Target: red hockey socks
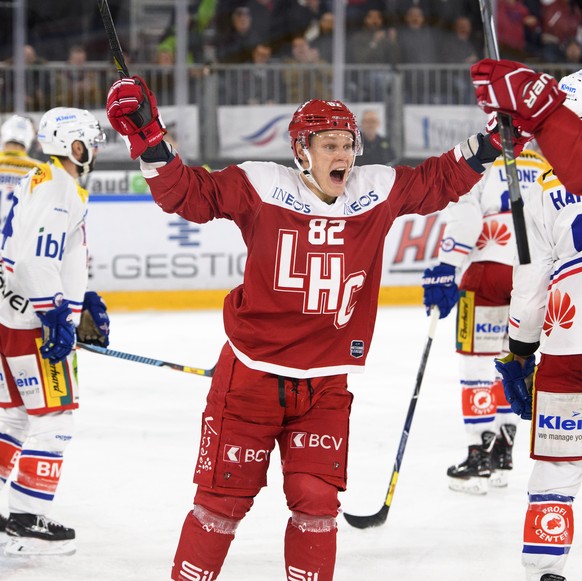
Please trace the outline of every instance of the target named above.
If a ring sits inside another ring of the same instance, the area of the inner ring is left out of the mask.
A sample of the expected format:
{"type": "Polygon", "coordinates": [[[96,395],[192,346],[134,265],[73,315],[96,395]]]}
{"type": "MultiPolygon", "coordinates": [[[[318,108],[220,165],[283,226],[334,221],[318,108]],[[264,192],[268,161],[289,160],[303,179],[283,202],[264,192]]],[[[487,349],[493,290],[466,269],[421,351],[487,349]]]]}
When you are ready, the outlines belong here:
{"type": "Polygon", "coordinates": [[[337,527],[335,518],[314,516],[295,512],[288,522],[285,537],[285,563],[288,579],[304,579],[310,581],[332,581],[334,571],[336,555],[336,543],[337,527]]]}
{"type": "Polygon", "coordinates": [[[183,526],[173,565],[171,579],[175,581],[213,581],[218,577],[232,541],[238,521],[226,518],[211,512],[199,505],[195,505],[193,510],[188,513],[183,526]]]}

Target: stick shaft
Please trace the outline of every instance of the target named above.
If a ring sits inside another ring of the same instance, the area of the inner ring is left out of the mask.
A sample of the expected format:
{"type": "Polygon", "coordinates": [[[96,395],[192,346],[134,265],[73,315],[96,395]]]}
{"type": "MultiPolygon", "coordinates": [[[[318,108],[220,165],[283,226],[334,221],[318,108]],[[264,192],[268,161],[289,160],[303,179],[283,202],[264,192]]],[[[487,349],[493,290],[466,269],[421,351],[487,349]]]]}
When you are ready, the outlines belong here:
{"type": "Polygon", "coordinates": [[[115,66],[120,77],[130,77],[129,72],[127,68],[121,47],[113,21],[107,0],[98,0],[98,6],[110,46],[115,66]]]}
{"type": "Polygon", "coordinates": [[[158,367],[167,367],[179,371],[207,377],[212,377],[214,373],[214,368],[210,369],[197,368],[146,357],[114,350],[99,346],[78,342],[77,345],[81,348],[98,354],[150,365],[158,367]]]}
{"type": "MultiPolygon", "coordinates": [[[[505,164],[509,195],[510,197],[517,250],[520,264],[529,264],[531,260],[523,211],[523,200],[521,196],[516,162],[513,147],[513,125],[510,115],[498,113],[497,117],[501,140],[502,152],[505,164]]],[[[484,29],[485,45],[485,51],[488,57],[499,60],[499,52],[493,17],[489,0],[479,0],[484,29]]]]}

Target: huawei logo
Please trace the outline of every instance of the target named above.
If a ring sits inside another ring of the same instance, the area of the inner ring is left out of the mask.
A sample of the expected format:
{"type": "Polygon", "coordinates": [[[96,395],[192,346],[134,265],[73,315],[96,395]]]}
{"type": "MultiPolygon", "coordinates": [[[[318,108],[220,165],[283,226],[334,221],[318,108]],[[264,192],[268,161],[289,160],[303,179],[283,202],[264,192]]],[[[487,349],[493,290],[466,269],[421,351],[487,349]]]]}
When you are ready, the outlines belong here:
{"type": "Polygon", "coordinates": [[[485,223],[484,227],[477,241],[476,245],[479,250],[482,250],[490,241],[504,247],[509,241],[511,237],[511,233],[506,225],[498,223],[495,219],[490,222],[485,223]]]}
{"type": "Polygon", "coordinates": [[[548,301],[543,328],[544,332],[548,337],[556,324],[564,329],[568,329],[572,326],[576,311],[576,307],[572,304],[570,296],[566,293],[562,294],[557,288],[555,291],[551,292],[548,301]]]}

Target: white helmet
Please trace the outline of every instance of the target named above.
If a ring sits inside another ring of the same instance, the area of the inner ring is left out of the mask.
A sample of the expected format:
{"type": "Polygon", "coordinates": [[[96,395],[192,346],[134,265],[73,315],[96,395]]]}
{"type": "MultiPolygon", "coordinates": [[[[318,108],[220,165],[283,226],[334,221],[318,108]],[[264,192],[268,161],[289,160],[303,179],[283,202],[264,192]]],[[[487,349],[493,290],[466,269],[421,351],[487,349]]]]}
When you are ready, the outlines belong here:
{"type": "Polygon", "coordinates": [[[32,121],[28,118],[17,115],[13,115],[7,120],[3,124],[0,131],[2,147],[4,148],[7,142],[11,142],[21,144],[28,152],[32,144],[35,136],[34,127],[32,121]]]}
{"type": "Polygon", "coordinates": [[[559,87],[567,96],[564,105],[574,112],[578,117],[582,118],[582,69],[576,72],[562,78],[559,83],[559,87]]]}
{"type": "Polygon", "coordinates": [[[105,135],[96,119],[89,111],[77,108],[57,107],[46,112],[40,120],[37,138],[44,154],[67,157],[76,165],[82,168],[81,176],[92,170],[93,156],[93,148],[105,142],[105,135]],[[81,141],[85,146],[87,155],[79,161],[72,155],[72,145],[73,141],[81,141]]]}

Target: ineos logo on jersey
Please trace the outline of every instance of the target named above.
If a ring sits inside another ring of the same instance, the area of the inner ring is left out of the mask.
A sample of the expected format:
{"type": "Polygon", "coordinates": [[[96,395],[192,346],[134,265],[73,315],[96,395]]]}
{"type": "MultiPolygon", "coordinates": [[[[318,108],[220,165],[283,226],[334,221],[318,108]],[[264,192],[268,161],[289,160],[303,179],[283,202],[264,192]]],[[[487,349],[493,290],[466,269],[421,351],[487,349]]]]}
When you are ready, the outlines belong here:
{"type": "Polygon", "coordinates": [[[203,570],[203,569],[194,565],[187,561],[183,561],[181,565],[180,576],[188,581],[211,581],[215,578],[214,571],[203,570]]]}
{"type": "MultiPolygon", "coordinates": [[[[366,277],[366,272],[346,273],[345,256],[342,252],[308,252],[304,259],[304,265],[301,267],[298,251],[299,232],[295,230],[279,230],[274,286],[276,291],[304,293],[303,313],[307,314],[335,314],[334,325],[338,328],[344,327],[349,321],[356,303],[353,296],[363,287],[366,277]]],[[[315,219],[310,221],[308,239],[310,244],[316,246],[343,246],[344,240],[341,234],[345,227],[345,221],[338,220],[315,219]]]]}
{"type": "Polygon", "coordinates": [[[339,450],[343,442],[343,438],[337,438],[334,436],[326,434],[321,435],[319,434],[309,434],[305,432],[292,432],[290,436],[290,448],[318,448],[339,450]]]}

